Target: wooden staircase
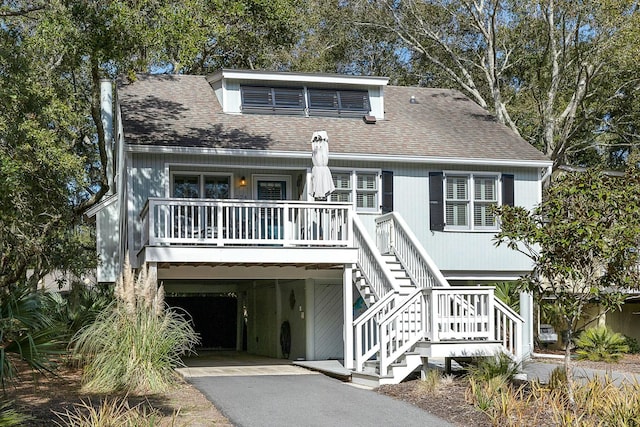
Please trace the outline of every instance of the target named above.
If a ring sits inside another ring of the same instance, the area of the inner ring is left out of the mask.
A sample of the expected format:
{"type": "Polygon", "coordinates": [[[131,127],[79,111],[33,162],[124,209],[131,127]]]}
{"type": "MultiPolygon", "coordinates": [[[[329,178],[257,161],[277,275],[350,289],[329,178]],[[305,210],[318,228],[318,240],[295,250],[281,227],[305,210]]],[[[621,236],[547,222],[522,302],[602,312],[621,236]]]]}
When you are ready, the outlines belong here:
{"type": "Polygon", "coordinates": [[[400,216],[394,212],[382,216],[376,222],[377,241],[374,245],[358,218],[354,218],[354,237],[359,250],[358,264],[354,267],[354,283],[369,308],[353,322],[354,332],[355,366],[351,381],[370,386],[399,383],[417,369],[426,367],[428,358],[449,358],[492,356],[499,352],[504,352],[520,360],[523,319],[494,296],[492,287],[451,287],[400,216]]]}

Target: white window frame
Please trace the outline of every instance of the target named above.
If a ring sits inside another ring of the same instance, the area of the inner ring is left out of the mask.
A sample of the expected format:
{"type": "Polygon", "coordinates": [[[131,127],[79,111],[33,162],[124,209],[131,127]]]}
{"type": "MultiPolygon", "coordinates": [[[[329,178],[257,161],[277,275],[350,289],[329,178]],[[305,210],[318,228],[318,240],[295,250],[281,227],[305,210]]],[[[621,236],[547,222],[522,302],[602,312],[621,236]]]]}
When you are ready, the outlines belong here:
{"type": "Polygon", "coordinates": [[[198,176],[200,199],[204,199],[204,189],[205,177],[225,177],[229,179],[229,199],[234,199],[234,177],[233,173],[202,172],[198,171],[180,170],[173,170],[170,172],[169,189],[168,194],[169,198],[174,198],[174,184],[175,176],[198,176]]]}
{"type": "Polygon", "coordinates": [[[495,191],[496,195],[495,202],[497,206],[502,206],[502,182],[501,180],[502,174],[497,172],[480,172],[458,171],[453,170],[451,171],[444,171],[443,190],[444,214],[445,224],[444,231],[466,231],[489,232],[500,231],[500,224],[496,217],[495,225],[491,226],[475,226],[474,208],[476,203],[484,204],[488,203],[483,201],[477,201],[475,198],[475,182],[476,178],[491,178],[495,179],[495,191]],[[448,200],[447,195],[447,181],[449,177],[465,177],[467,181],[467,196],[466,200],[468,224],[464,226],[458,225],[450,225],[447,221],[447,205],[453,202],[448,200]]]}
{"type": "Polygon", "coordinates": [[[291,200],[292,195],[291,182],[291,175],[283,175],[261,174],[252,174],[252,192],[254,200],[258,200],[258,181],[286,181],[286,191],[285,200],[291,200]]]}
{"type": "MultiPolygon", "coordinates": [[[[331,168],[332,174],[349,174],[350,178],[350,182],[351,202],[356,212],[363,213],[380,213],[381,211],[382,190],[381,179],[382,171],[381,169],[359,168],[355,169],[349,168],[331,168]],[[365,175],[375,175],[376,183],[376,190],[358,190],[357,185],[357,178],[358,174],[365,175]],[[357,206],[357,197],[359,192],[370,193],[375,193],[376,203],[377,206],[373,208],[365,208],[357,206]]],[[[326,200],[330,201],[331,197],[330,195],[326,200]]]]}

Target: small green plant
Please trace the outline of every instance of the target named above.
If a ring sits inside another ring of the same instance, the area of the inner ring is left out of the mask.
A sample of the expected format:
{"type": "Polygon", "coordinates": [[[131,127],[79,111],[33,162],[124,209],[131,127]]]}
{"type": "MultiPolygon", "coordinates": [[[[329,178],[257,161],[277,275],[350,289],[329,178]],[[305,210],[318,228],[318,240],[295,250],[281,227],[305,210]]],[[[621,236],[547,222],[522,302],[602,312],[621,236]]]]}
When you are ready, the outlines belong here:
{"type": "Polygon", "coordinates": [[[487,381],[495,377],[503,377],[508,380],[512,380],[519,371],[520,365],[516,363],[506,354],[501,352],[494,356],[490,357],[483,357],[478,359],[478,362],[476,366],[471,365],[467,368],[469,376],[473,377],[478,380],[487,381]]]}
{"type": "Polygon", "coordinates": [[[551,390],[564,390],[567,385],[567,379],[566,370],[562,367],[558,366],[552,371],[549,377],[548,385],[551,390]]]}
{"type": "Polygon", "coordinates": [[[136,279],[128,264],[116,286],[114,293],[116,301],[96,317],[95,322],[80,330],[73,340],[73,351],[75,355],[84,366],[83,389],[88,392],[110,393],[119,392],[134,393],[163,392],[172,385],[176,377],[174,368],[183,365],[181,356],[190,353],[199,340],[191,324],[182,313],[165,306],[163,286],[157,287],[156,281],[143,269],[136,279]]]}
{"type": "Polygon", "coordinates": [[[0,401],[0,427],[6,427],[21,426],[26,424],[26,422],[30,420],[30,417],[20,413],[13,408],[12,402],[6,401],[0,401]]]}
{"type": "Polygon", "coordinates": [[[612,332],[608,328],[601,326],[602,327],[590,328],[582,332],[575,342],[577,348],[576,352],[578,359],[585,359],[593,361],[604,361],[609,363],[616,362],[621,358],[629,351],[629,347],[626,343],[625,337],[621,334],[612,332]]]}
{"type": "Polygon", "coordinates": [[[427,394],[437,393],[440,387],[443,376],[440,370],[434,369],[430,369],[426,374],[424,379],[421,380],[420,385],[420,389],[427,394]]]}
{"type": "Polygon", "coordinates": [[[67,410],[64,412],[54,412],[60,421],[55,421],[56,425],[61,427],[65,426],[84,427],[106,427],[119,426],[142,427],[147,426],[151,427],[157,425],[161,416],[160,412],[147,405],[139,404],[132,407],[129,405],[128,398],[120,398],[106,399],[97,406],[92,405],[91,400],[83,401],[79,404],[75,404],[72,410],[67,410]]]}

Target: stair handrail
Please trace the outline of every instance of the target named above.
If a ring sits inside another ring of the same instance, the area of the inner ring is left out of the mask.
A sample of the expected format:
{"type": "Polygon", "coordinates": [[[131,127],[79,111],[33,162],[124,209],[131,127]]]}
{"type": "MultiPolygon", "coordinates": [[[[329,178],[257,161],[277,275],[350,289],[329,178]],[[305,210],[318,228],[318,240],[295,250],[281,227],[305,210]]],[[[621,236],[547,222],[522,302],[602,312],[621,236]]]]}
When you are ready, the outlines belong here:
{"type": "Polygon", "coordinates": [[[379,322],[379,359],[380,375],[387,375],[389,366],[399,359],[405,352],[409,350],[419,341],[430,335],[429,327],[429,323],[431,316],[429,313],[430,302],[428,300],[430,297],[430,289],[426,289],[418,288],[406,297],[402,303],[397,306],[379,322]],[[402,334],[392,334],[391,331],[397,331],[397,325],[392,325],[401,316],[411,327],[406,326],[402,334]],[[392,338],[395,342],[391,342],[392,338]]]}
{"type": "Polygon", "coordinates": [[[522,340],[524,320],[519,314],[497,297],[494,297],[494,326],[495,340],[500,342],[505,349],[518,361],[522,361],[522,340]]]}
{"type": "Polygon", "coordinates": [[[361,221],[357,215],[353,215],[354,233],[354,243],[358,251],[358,266],[369,286],[374,292],[376,299],[380,299],[390,292],[399,290],[394,280],[390,270],[384,261],[361,221]]]}
{"type": "Polygon", "coordinates": [[[394,211],[376,218],[376,224],[377,246],[381,253],[390,252],[395,254],[409,276],[418,288],[446,287],[450,285],[432,259],[427,253],[415,235],[399,213],[394,211]]]}
{"type": "MultiPolygon", "coordinates": [[[[401,264],[414,285],[419,288],[451,287],[433,260],[428,254],[400,213],[394,211],[376,218],[376,232],[378,249],[382,252],[392,252],[401,264]]],[[[451,301],[474,316],[475,308],[465,303],[459,295],[453,295],[451,301]]]]}
{"type": "Polygon", "coordinates": [[[395,306],[399,292],[397,291],[392,291],[379,300],[353,321],[354,335],[355,367],[356,371],[361,372],[365,362],[378,352],[380,347],[379,332],[378,326],[381,319],[387,315],[395,306]]]}

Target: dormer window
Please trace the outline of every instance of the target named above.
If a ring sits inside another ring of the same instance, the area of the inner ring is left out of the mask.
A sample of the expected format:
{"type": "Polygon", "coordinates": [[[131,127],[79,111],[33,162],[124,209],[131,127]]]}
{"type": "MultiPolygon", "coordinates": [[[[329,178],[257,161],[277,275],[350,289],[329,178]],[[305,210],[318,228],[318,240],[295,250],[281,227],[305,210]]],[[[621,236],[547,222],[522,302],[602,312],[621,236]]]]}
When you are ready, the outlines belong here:
{"type": "Polygon", "coordinates": [[[360,117],[364,114],[368,114],[370,110],[369,96],[368,91],[362,90],[342,90],[320,89],[308,89],[309,111],[309,115],[331,115],[335,114],[360,117]]]}
{"type": "Polygon", "coordinates": [[[304,114],[305,105],[303,88],[268,87],[264,86],[241,86],[242,108],[243,112],[277,113],[284,114],[304,114]]]}
{"type": "Polygon", "coordinates": [[[371,109],[368,90],[343,90],[311,88],[279,87],[241,85],[241,100],[243,113],[303,114],[310,116],[328,116],[361,117],[369,113],[371,109]]]}

